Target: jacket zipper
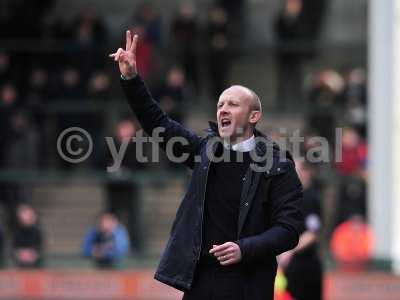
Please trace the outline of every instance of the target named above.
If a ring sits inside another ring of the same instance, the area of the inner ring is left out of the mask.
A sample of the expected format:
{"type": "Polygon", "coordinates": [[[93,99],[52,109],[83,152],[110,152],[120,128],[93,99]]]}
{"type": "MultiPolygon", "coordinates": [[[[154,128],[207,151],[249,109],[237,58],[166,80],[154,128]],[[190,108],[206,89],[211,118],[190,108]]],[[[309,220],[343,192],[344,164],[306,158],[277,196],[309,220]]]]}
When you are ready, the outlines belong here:
{"type": "Polygon", "coordinates": [[[209,161],[207,167],[207,171],[205,181],[205,186],[203,195],[202,206],[201,224],[200,237],[200,248],[199,253],[197,259],[198,262],[200,259],[202,249],[203,231],[203,227],[204,209],[205,201],[207,185],[209,170],[211,163],[211,161],[209,161]]]}
{"type": "MultiPolygon", "coordinates": [[[[244,178],[245,178],[245,184],[243,184],[242,189],[246,188],[246,185],[250,185],[249,186],[247,190],[249,191],[251,187],[252,175],[251,171],[249,174],[249,176],[247,176],[248,171],[247,171],[244,178]]],[[[246,199],[247,193],[244,195],[244,199],[243,200],[241,196],[240,202],[239,213],[239,217],[242,209],[241,207],[245,199],[246,199]]],[[[241,239],[240,238],[240,234],[239,227],[238,225],[237,236],[237,240],[241,239]]],[[[240,194],[243,195],[243,192],[240,194]]],[[[240,217],[238,220],[238,223],[239,221],[240,217]]]]}

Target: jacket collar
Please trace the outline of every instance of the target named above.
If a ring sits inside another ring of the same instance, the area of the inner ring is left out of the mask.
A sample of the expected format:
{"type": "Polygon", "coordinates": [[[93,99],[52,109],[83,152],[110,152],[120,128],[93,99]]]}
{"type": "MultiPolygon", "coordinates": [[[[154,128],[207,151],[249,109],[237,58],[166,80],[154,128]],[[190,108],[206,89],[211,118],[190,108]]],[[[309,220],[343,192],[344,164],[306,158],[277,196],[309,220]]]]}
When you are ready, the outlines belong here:
{"type": "Polygon", "coordinates": [[[247,139],[242,141],[235,144],[229,144],[228,142],[224,141],[224,147],[227,149],[231,149],[234,151],[243,152],[247,152],[252,151],[255,147],[255,139],[254,134],[249,138],[247,139]]]}
{"type": "MultiPolygon", "coordinates": [[[[282,162],[282,151],[277,143],[274,142],[269,136],[265,135],[255,128],[254,129],[254,135],[256,139],[256,145],[255,150],[258,157],[266,157],[266,159],[255,163],[264,170],[264,173],[267,177],[280,174],[286,172],[286,168],[282,162]],[[271,160],[271,156],[272,158],[272,163],[271,160]]],[[[208,121],[209,126],[210,127],[204,130],[212,136],[219,136],[217,123],[213,121],[208,121]]],[[[284,151],[283,156],[285,161],[289,160],[294,161],[291,155],[288,151],[284,151]]]]}

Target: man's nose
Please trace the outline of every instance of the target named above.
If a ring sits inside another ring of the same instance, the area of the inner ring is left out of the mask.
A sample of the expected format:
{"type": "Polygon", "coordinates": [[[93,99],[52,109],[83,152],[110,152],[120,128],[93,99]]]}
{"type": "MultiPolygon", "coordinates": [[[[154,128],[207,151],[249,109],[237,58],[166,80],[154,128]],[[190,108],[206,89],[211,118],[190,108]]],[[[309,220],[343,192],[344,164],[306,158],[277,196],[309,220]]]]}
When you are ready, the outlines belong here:
{"type": "Polygon", "coordinates": [[[226,106],[222,106],[224,107],[221,107],[220,112],[221,115],[225,115],[229,113],[229,112],[226,106]]]}

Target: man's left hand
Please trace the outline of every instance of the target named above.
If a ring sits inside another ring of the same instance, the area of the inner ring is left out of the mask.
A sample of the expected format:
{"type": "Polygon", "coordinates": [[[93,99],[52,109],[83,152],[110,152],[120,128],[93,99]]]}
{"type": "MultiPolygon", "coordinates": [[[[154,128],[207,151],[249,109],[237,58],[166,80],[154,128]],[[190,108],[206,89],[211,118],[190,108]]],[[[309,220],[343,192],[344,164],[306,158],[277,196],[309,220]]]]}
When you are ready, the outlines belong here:
{"type": "Polygon", "coordinates": [[[241,261],[242,257],[241,251],[239,245],[233,242],[226,242],[226,243],[219,245],[213,245],[213,248],[208,252],[213,255],[217,258],[221,265],[229,265],[238,263],[241,261]]]}

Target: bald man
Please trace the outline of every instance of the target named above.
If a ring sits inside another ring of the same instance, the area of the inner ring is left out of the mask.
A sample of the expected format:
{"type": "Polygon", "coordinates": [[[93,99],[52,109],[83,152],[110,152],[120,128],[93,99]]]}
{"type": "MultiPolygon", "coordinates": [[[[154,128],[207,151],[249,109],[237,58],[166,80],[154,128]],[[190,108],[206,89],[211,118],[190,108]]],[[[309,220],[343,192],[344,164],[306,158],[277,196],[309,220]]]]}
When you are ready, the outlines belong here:
{"type": "Polygon", "coordinates": [[[151,136],[157,131],[160,146],[169,156],[185,158],[181,162],[194,171],[187,191],[178,209],[167,244],[155,274],[155,279],[185,292],[183,300],[264,300],[273,299],[275,274],[277,267],[276,256],[295,247],[298,242],[302,219],[299,207],[302,196],[302,187],[297,175],[291,154],[281,151],[277,145],[255,128],[262,115],[260,100],[255,92],[245,87],[236,85],[225,90],[219,98],[217,106],[217,123],[211,122],[207,137],[200,137],[168,117],[153,99],[138,73],[136,63],[136,49],[138,38],[127,31],[125,49],[120,48],[110,56],[118,63],[121,74],[121,84],[130,105],[143,128],[151,136]],[[179,136],[179,142],[171,144],[179,136]]]}

